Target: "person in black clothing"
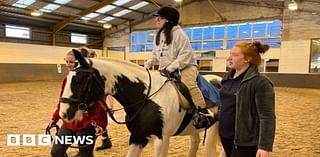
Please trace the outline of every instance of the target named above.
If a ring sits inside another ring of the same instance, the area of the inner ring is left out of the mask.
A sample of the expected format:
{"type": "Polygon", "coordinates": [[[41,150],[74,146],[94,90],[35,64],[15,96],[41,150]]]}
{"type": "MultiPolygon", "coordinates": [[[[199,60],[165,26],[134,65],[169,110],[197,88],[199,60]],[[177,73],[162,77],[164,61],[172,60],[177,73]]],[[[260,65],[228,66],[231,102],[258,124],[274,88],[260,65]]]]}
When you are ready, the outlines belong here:
{"type": "Polygon", "coordinates": [[[220,111],[220,126],[219,130],[222,144],[227,156],[228,157],[269,157],[273,145],[275,133],[275,96],[272,82],[265,76],[258,72],[258,66],[261,62],[261,54],[266,52],[269,48],[269,46],[258,42],[249,43],[243,42],[237,44],[232,48],[228,59],[229,65],[231,69],[227,73],[222,80],[222,87],[220,91],[221,101],[222,103],[220,111]]]}

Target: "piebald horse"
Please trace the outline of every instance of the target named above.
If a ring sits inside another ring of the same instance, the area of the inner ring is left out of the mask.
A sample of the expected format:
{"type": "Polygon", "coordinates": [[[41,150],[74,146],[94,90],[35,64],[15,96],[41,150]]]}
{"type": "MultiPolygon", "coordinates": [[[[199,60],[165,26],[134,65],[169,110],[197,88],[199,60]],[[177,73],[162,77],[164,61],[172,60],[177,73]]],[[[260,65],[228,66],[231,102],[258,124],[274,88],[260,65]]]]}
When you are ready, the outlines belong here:
{"type": "MultiPolygon", "coordinates": [[[[172,83],[168,82],[166,78],[162,76],[157,72],[153,71],[149,72],[144,68],[129,62],[112,59],[97,59],[85,60],[77,50],[73,50],[76,58],[80,63],[74,71],[69,72],[63,94],[61,98],[59,116],[68,120],[82,120],[82,112],[89,111],[93,108],[96,101],[107,95],[112,95],[123,107],[126,114],[126,125],[131,134],[129,141],[128,157],[139,157],[143,149],[149,142],[153,144],[155,157],[167,157],[169,146],[169,138],[174,135],[182,122],[184,118],[186,111],[180,108],[177,93],[172,83]]],[[[203,129],[198,130],[189,122],[185,129],[177,135],[190,135],[190,145],[188,157],[196,157],[197,152],[200,140],[199,134],[203,129]]],[[[216,157],[220,147],[217,147],[218,136],[217,125],[215,124],[207,130],[206,147],[207,156],[216,157]]],[[[211,110],[217,110],[216,106],[211,110]]]]}

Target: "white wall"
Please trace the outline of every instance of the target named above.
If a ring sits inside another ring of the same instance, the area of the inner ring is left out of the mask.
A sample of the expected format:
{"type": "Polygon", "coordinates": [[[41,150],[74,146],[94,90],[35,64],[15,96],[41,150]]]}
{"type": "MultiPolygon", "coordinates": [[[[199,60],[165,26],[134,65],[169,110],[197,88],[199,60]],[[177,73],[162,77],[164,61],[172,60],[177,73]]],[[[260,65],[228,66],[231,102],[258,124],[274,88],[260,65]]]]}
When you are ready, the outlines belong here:
{"type": "Polygon", "coordinates": [[[279,72],[286,73],[308,73],[309,71],[310,50],[310,40],[296,40],[294,41],[284,41],[282,42],[280,58],[279,65],[279,72]]]}

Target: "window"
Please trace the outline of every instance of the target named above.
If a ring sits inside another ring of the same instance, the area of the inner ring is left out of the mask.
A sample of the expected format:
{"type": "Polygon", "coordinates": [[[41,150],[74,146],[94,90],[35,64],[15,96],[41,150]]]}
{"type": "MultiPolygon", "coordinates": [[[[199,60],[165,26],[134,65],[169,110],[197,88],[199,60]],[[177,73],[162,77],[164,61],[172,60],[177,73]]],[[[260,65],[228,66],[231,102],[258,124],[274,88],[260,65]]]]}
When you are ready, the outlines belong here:
{"type": "Polygon", "coordinates": [[[312,39],[311,42],[311,50],[310,63],[310,67],[309,72],[314,73],[320,73],[320,39],[312,39]]]}
{"type": "Polygon", "coordinates": [[[281,21],[277,20],[273,20],[275,21],[269,21],[250,23],[242,23],[238,24],[238,29],[237,31],[235,25],[228,25],[227,28],[226,47],[227,49],[231,49],[236,43],[243,42],[261,41],[262,42],[269,45],[272,48],[277,48],[281,46],[281,21]]]}
{"type": "Polygon", "coordinates": [[[251,29],[252,25],[248,23],[242,23],[244,24],[240,24],[239,27],[239,38],[251,38],[251,33],[252,27],[251,29]]]}
{"type": "Polygon", "coordinates": [[[131,52],[144,52],[145,50],[145,45],[140,45],[142,44],[138,45],[132,45],[131,48],[131,52]]]}
{"type": "Polygon", "coordinates": [[[107,49],[108,51],[111,50],[109,51],[121,52],[121,53],[125,52],[125,47],[108,47],[107,49]]]}
{"type": "Polygon", "coordinates": [[[279,59],[266,59],[265,62],[266,63],[265,68],[265,72],[278,72],[279,70],[279,59]]]}
{"type": "Polygon", "coordinates": [[[11,5],[13,6],[21,8],[25,8],[29,6],[35,2],[37,1],[35,0],[19,0],[13,4],[11,5]]]}
{"type": "MultiPolygon", "coordinates": [[[[279,48],[281,45],[281,34],[282,24],[280,20],[272,20],[274,21],[251,22],[230,24],[226,25],[210,25],[206,26],[188,27],[182,29],[186,34],[190,40],[191,44],[193,50],[197,51],[206,50],[210,51],[212,50],[231,49],[236,43],[243,42],[261,41],[262,42],[269,45],[272,48],[279,48]]],[[[131,32],[131,52],[148,52],[152,51],[153,47],[152,43],[155,35],[156,35],[156,31],[152,30],[151,31],[131,32]]]]}
{"type": "Polygon", "coordinates": [[[259,72],[278,72],[279,68],[279,59],[263,59],[261,63],[258,68],[259,70],[259,72]]]}
{"type": "Polygon", "coordinates": [[[272,37],[273,36],[280,36],[281,34],[281,21],[277,20],[269,22],[268,23],[268,30],[267,35],[272,37]]]}
{"type": "Polygon", "coordinates": [[[49,13],[55,10],[60,7],[62,6],[55,4],[49,4],[40,9],[40,11],[46,12],[49,13]]]}
{"type": "Polygon", "coordinates": [[[251,40],[227,40],[227,49],[231,49],[235,44],[242,42],[251,42],[251,40]]]}
{"type": "Polygon", "coordinates": [[[152,52],[153,50],[153,44],[147,44],[146,47],[146,51],[148,52],[152,52]]]}
{"type": "Polygon", "coordinates": [[[233,25],[235,24],[231,25],[228,25],[227,28],[227,38],[237,38],[238,26],[239,25],[233,25]]]}
{"type": "Polygon", "coordinates": [[[139,32],[138,35],[138,43],[145,43],[146,41],[146,32],[139,32]]]}
{"type": "Polygon", "coordinates": [[[138,42],[138,32],[132,32],[131,35],[131,44],[137,44],[138,42]]]}
{"type": "Polygon", "coordinates": [[[204,26],[203,32],[204,30],[203,35],[203,39],[205,40],[209,40],[214,38],[213,35],[214,27],[210,26],[206,26],[205,28],[204,26]]]}
{"type": "Polygon", "coordinates": [[[202,40],[202,28],[200,27],[195,27],[193,30],[193,39],[191,40],[202,40]]]}
{"type": "Polygon", "coordinates": [[[183,29],[184,31],[187,35],[189,39],[192,39],[192,28],[185,28],[183,29]]]}
{"type": "Polygon", "coordinates": [[[6,37],[12,37],[19,38],[30,39],[30,28],[26,27],[22,27],[9,25],[6,25],[5,28],[5,33],[6,37]]]}
{"type": "Polygon", "coordinates": [[[147,43],[152,43],[154,38],[156,34],[156,32],[154,31],[148,31],[147,34],[147,38],[146,36],[147,43]]]}
{"type": "Polygon", "coordinates": [[[130,51],[133,52],[151,52],[153,49],[153,41],[156,34],[157,33],[153,30],[149,30],[151,31],[146,31],[132,32],[131,35],[131,46],[130,51]]]}
{"type": "Polygon", "coordinates": [[[203,49],[206,50],[222,50],[223,46],[223,41],[209,41],[207,42],[203,42],[203,49]]]}
{"type": "Polygon", "coordinates": [[[263,22],[257,22],[259,23],[254,23],[253,26],[253,37],[261,37],[265,36],[266,28],[266,24],[263,22]]]}
{"type": "Polygon", "coordinates": [[[223,25],[219,26],[216,26],[215,29],[215,34],[214,35],[215,39],[223,39],[224,37],[225,26],[223,25]]]}
{"type": "Polygon", "coordinates": [[[83,34],[73,33],[71,33],[71,43],[84,44],[88,43],[87,42],[87,35],[83,34]]]}
{"type": "Polygon", "coordinates": [[[202,42],[192,42],[191,45],[193,50],[202,50],[202,42]]]}

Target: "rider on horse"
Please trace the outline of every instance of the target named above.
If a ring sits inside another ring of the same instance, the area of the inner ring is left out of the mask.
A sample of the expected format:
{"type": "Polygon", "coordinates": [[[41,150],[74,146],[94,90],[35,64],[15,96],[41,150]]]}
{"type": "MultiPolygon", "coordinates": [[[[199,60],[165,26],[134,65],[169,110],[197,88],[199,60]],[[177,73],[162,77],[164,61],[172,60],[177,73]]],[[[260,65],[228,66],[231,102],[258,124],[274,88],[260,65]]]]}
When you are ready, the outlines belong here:
{"type": "MultiPolygon", "coordinates": [[[[177,70],[181,70],[181,81],[186,85],[189,90],[192,97],[193,102],[198,109],[194,115],[204,114],[207,116],[199,116],[205,121],[213,121],[212,113],[206,109],[206,104],[201,92],[197,84],[196,80],[198,73],[196,61],[193,55],[191,45],[189,40],[187,36],[182,29],[178,24],[180,14],[177,10],[171,7],[163,7],[157,12],[156,16],[156,20],[157,34],[155,38],[153,56],[145,63],[145,68],[150,69],[154,65],[156,61],[159,61],[159,69],[165,69],[169,74],[177,70]]],[[[193,124],[198,128],[206,128],[209,126],[197,124],[197,122],[193,124]]],[[[203,124],[211,124],[210,122],[203,124]]]]}

